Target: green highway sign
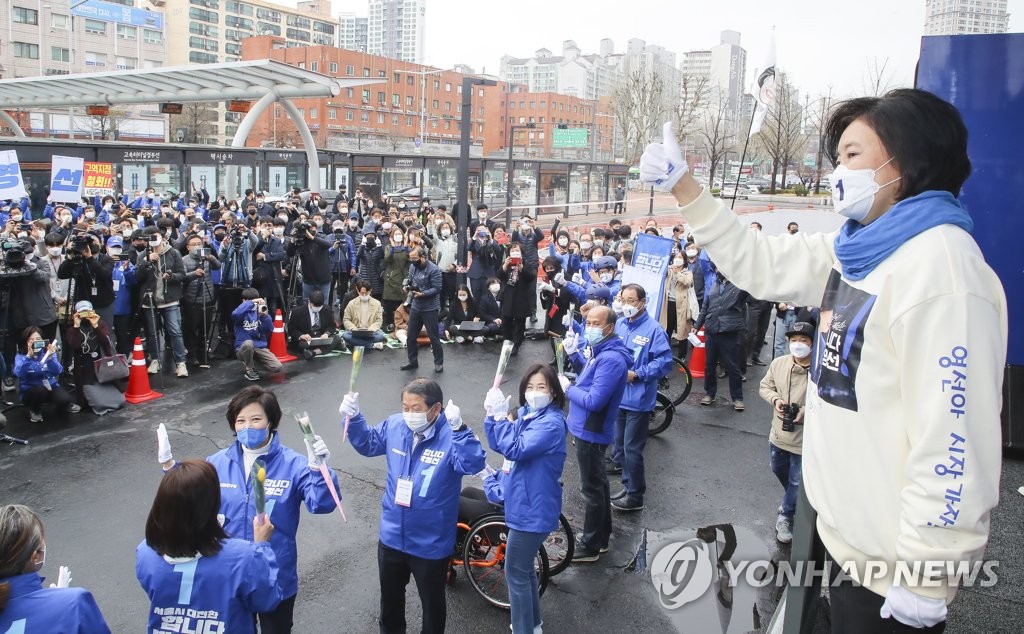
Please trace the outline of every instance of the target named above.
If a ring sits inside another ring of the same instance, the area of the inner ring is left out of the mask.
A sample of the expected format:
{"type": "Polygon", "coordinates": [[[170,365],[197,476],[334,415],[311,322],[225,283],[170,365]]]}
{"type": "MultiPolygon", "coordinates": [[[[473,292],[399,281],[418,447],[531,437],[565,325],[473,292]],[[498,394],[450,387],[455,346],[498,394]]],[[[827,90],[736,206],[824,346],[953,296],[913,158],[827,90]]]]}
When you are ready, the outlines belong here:
{"type": "Polygon", "coordinates": [[[589,147],[588,132],[588,128],[571,128],[565,129],[555,128],[552,132],[552,148],[585,148],[589,147]]]}

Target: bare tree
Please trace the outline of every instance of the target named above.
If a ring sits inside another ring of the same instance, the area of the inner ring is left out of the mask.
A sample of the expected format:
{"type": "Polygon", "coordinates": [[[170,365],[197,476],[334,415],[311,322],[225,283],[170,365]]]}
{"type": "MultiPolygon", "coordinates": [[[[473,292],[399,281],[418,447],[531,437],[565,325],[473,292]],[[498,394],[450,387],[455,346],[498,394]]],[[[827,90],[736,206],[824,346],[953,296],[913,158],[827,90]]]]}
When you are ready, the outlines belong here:
{"type": "Polygon", "coordinates": [[[91,130],[88,131],[97,139],[110,140],[117,140],[120,136],[122,132],[122,124],[127,118],[127,111],[123,109],[116,109],[110,108],[107,115],[97,116],[91,116],[91,130]]]}
{"type": "Polygon", "coordinates": [[[772,175],[770,193],[775,193],[777,176],[781,170],[782,183],[784,187],[789,163],[793,161],[803,145],[804,137],[802,129],[803,111],[799,99],[799,91],[790,84],[785,74],[779,74],[776,78],[776,92],[774,101],[766,114],[764,122],[758,136],[767,154],[772,162],[772,175]]]}
{"type": "Polygon", "coordinates": [[[810,133],[814,135],[817,140],[814,180],[814,194],[820,194],[820,185],[823,168],[824,153],[823,138],[824,127],[836,104],[833,99],[831,85],[826,94],[821,95],[810,104],[807,114],[810,125],[810,133]]]}
{"type": "Polygon", "coordinates": [[[655,71],[647,71],[638,68],[631,71],[623,78],[612,94],[612,104],[624,141],[623,157],[630,163],[635,162],[650,139],[658,124],[662,121],[665,110],[664,96],[665,88],[663,78],[655,71]]]}
{"type": "Polygon", "coordinates": [[[710,77],[706,75],[688,75],[682,75],[680,86],[680,100],[675,106],[672,113],[677,139],[681,142],[687,137],[697,131],[702,122],[702,118],[708,106],[711,93],[710,77]]]}
{"type": "Polygon", "coordinates": [[[889,58],[880,59],[877,57],[868,58],[865,71],[863,87],[863,92],[865,96],[881,96],[890,90],[893,86],[893,71],[889,69],[889,58]]]}
{"type": "Polygon", "coordinates": [[[208,102],[188,102],[183,105],[181,114],[170,115],[170,127],[172,131],[172,137],[175,141],[194,144],[203,143],[212,135],[212,125],[217,119],[217,110],[208,102]],[[176,133],[180,131],[180,136],[176,133]]]}
{"type": "MultiPolygon", "coordinates": [[[[728,98],[720,91],[715,91],[715,95],[711,99],[703,114],[700,125],[697,129],[696,134],[698,141],[710,164],[709,185],[713,185],[718,163],[724,159],[726,154],[734,150],[734,134],[731,128],[728,107],[728,98]]],[[[725,174],[723,171],[723,183],[725,174]]]]}

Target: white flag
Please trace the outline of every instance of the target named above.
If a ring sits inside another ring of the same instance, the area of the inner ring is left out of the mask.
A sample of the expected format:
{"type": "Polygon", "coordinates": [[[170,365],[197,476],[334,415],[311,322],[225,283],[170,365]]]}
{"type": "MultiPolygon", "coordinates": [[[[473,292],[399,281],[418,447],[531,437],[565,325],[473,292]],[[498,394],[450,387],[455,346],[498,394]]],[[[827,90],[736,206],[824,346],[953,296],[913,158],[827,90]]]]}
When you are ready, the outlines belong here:
{"type": "Polygon", "coordinates": [[[766,115],[775,98],[776,52],[774,27],[770,37],[764,65],[757,76],[756,81],[751,90],[755,98],[754,114],[749,134],[750,138],[759,131],[766,115]]]}
{"type": "Polygon", "coordinates": [[[50,200],[54,202],[77,203],[81,202],[84,180],[84,158],[54,155],[52,159],[50,195],[50,200]]]}
{"type": "Polygon", "coordinates": [[[5,200],[18,200],[27,195],[22,175],[20,169],[20,164],[15,150],[10,150],[6,151],[0,151],[0,199],[5,200]]]}

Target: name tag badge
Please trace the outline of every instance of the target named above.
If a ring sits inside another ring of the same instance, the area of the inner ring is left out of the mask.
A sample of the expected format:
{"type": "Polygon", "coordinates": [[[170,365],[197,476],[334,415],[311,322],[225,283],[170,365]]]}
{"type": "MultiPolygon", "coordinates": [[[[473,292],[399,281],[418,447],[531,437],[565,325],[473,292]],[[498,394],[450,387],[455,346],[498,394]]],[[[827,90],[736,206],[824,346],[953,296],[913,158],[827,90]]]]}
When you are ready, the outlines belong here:
{"type": "Polygon", "coordinates": [[[395,496],[395,501],[399,506],[410,507],[413,488],[413,481],[409,478],[398,478],[395,496]]]}
{"type": "Polygon", "coordinates": [[[118,292],[120,287],[120,281],[118,280],[113,280],[113,290],[114,292],[118,292]]]}
{"type": "Polygon", "coordinates": [[[506,458],[503,462],[501,469],[502,472],[508,475],[514,466],[515,462],[510,460],[506,458]]]}
{"type": "Polygon", "coordinates": [[[94,296],[98,295],[98,287],[94,286],[91,289],[91,294],[94,296]]]}

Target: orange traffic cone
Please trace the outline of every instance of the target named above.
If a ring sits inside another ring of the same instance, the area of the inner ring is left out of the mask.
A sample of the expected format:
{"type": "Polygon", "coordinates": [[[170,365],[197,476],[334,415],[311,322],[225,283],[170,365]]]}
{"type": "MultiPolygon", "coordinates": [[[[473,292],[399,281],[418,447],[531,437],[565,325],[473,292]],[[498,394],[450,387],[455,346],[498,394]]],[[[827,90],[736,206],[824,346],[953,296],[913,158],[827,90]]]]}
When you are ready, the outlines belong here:
{"type": "Polygon", "coordinates": [[[284,326],[281,310],[277,309],[275,315],[273,333],[269,345],[269,349],[277,358],[281,363],[285,363],[295,361],[298,357],[288,354],[284,326]]]}
{"type": "Polygon", "coordinates": [[[141,339],[136,336],[132,357],[128,387],[125,396],[126,401],[133,404],[137,404],[156,399],[161,398],[163,394],[153,391],[150,386],[141,339]]]}
{"type": "MultiPolygon", "coordinates": [[[[705,376],[706,364],[706,354],[704,346],[693,346],[690,363],[691,376],[694,378],[702,378],[705,376]]],[[[703,329],[696,333],[702,344],[706,342],[704,330],[703,329]]]]}

